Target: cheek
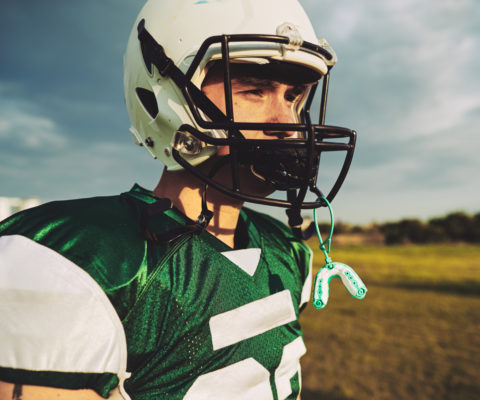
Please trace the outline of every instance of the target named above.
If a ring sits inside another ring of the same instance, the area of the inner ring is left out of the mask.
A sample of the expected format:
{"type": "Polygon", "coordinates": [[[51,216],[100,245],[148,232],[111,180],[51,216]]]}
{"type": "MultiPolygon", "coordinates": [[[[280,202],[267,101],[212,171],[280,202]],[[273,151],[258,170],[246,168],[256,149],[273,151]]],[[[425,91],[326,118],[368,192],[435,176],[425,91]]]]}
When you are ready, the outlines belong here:
{"type": "MultiPolygon", "coordinates": [[[[265,112],[262,107],[262,104],[259,103],[255,104],[250,104],[246,105],[245,102],[239,101],[234,101],[234,116],[236,122],[264,122],[265,116],[265,112]]],[[[262,131],[242,130],[242,134],[248,139],[270,139],[262,131]]],[[[225,154],[229,154],[228,148],[225,154]]]]}
{"type": "Polygon", "coordinates": [[[202,90],[205,95],[223,112],[225,112],[225,101],[223,88],[223,84],[217,83],[213,83],[215,84],[209,84],[203,87],[202,90]]]}
{"type": "Polygon", "coordinates": [[[239,101],[234,100],[233,105],[234,114],[234,118],[236,122],[263,122],[265,118],[265,110],[263,104],[259,102],[255,103],[252,103],[239,100],[239,101]]]}

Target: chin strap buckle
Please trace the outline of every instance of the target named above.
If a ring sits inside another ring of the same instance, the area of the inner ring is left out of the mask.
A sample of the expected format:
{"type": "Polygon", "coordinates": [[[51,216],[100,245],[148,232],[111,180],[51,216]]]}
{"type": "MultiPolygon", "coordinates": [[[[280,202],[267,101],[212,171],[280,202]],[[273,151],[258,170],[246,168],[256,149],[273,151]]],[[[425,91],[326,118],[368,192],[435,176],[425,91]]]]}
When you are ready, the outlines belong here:
{"type": "Polygon", "coordinates": [[[206,194],[208,186],[207,183],[204,188],[203,194],[202,197],[202,209],[201,213],[197,219],[195,223],[200,227],[202,231],[205,230],[213,216],[214,216],[214,213],[210,210],[208,208],[206,200],[206,194]]]}

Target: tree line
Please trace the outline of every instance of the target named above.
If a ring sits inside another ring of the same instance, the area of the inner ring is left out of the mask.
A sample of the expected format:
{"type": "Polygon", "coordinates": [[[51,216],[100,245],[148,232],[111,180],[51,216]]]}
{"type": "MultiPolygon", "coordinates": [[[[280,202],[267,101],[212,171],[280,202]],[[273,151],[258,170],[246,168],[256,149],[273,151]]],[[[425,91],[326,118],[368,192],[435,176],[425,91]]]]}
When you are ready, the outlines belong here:
{"type": "MultiPolygon", "coordinates": [[[[453,212],[443,217],[437,217],[424,221],[412,218],[408,218],[393,222],[389,222],[364,226],[352,225],[341,223],[335,224],[335,234],[365,234],[380,233],[383,235],[385,244],[404,244],[411,243],[420,244],[453,242],[480,243],[480,212],[473,215],[460,211],[453,212]]],[[[328,224],[322,223],[318,225],[323,232],[327,232],[329,228],[328,224]]]]}

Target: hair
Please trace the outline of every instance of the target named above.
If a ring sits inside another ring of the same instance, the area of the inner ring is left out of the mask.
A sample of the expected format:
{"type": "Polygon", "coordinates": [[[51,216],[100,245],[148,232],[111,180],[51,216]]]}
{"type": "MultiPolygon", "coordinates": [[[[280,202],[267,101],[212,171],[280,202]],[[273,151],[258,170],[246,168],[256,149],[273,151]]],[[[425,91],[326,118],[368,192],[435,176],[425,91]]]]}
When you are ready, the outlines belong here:
{"type": "MultiPolygon", "coordinates": [[[[242,79],[255,78],[261,80],[276,81],[287,84],[295,85],[312,83],[318,81],[321,77],[320,73],[304,66],[286,62],[270,61],[265,64],[236,62],[230,64],[230,73],[232,79],[242,79]]],[[[209,67],[205,78],[202,84],[218,82],[223,81],[224,64],[223,61],[213,61],[209,67]]]]}

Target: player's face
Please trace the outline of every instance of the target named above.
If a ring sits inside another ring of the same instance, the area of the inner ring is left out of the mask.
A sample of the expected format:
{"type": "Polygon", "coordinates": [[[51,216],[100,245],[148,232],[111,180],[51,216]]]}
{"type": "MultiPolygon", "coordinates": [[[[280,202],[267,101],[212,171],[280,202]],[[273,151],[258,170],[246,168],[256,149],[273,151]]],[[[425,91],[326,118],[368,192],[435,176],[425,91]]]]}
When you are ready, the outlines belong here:
{"type": "MultiPolygon", "coordinates": [[[[247,76],[240,74],[233,74],[231,79],[232,95],[234,118],[236,122],[284,123],[298,123],[298,104],[304,97],[309,87],[305,84],[290,84],[276,80],[247,76]]],[[[208,76],[203,85],[202,90],[216,106],[225,112],[225,95],[222,70],[218,69],[208,76]]],[[[289,131],[268,131],[241,131],[247,139],[286,139],[297,136],[297,132],[289,131]]],[[[218,155],[225,155],[229,150],[225,148],[219,151],[218,155]]]]}
{"type": "MultiPolygon", "coordinates": [[[[298,83],[289,83],[287,79],[290,75],[281,69],[273,71],[277,79],[269,79],[270,74],[261,71],[249,63],[248,66],[236,65],[231,69],[231,81],[234,122],[281,123],[298,123],[298,107],[303,101],[312,84],[298,83]]],[[[202,85],[202,90],[209,99],[221,110],[226,113],[223,71],[223,65],[217,64],[210,69],[202,85]]],[[[247,194],[267,196],[275,191],[273,187],[253,174],[248,166],[238,166],[237,171],[240,180],[239,184],[242,192],[247,194]]],[[[242,133],[246,139],[286,139],[299,137],[300,133],[292,131],[243,130],[242,133]]],[[[227,186],[231,185],[231,173],[229,168],[226,166],[215,175],[216,181],[225,182],[227,186]]],[[[229,154],[228,145],[218,149],[216,155],[221,157],[229,154]]],[[[207,161],[200,166],[209,174],[212,168],[207,161]]]]}

